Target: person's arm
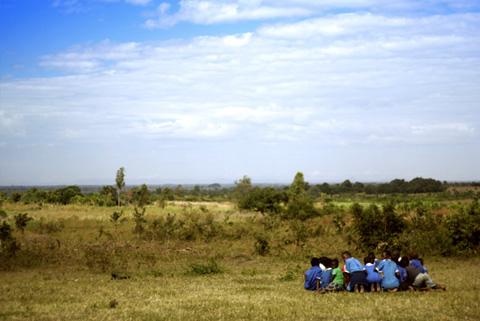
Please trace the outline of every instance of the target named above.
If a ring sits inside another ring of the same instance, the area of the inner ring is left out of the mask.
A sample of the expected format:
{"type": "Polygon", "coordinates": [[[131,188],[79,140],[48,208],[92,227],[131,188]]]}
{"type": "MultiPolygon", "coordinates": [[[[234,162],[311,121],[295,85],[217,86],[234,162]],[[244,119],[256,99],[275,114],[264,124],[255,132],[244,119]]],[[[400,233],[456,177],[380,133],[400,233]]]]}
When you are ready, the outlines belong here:
{"type": "Polygon", "coordinates": [[[316,280],[316,291],[319,292],[320,288],[320,280],[318,277],[316,280]]]}
{"type": "Polygon", "coordinates": [[[367,275],[368,277],[368,273],[366,269],[364,267],[363,271],[366,277],[367,275]]]}
{"type": "Polygon", "coordinates": [[[303,273],[304,278],[304,282],[308,281],[306,279],[306,274],[307,270],[304,270],[303,273]]]}

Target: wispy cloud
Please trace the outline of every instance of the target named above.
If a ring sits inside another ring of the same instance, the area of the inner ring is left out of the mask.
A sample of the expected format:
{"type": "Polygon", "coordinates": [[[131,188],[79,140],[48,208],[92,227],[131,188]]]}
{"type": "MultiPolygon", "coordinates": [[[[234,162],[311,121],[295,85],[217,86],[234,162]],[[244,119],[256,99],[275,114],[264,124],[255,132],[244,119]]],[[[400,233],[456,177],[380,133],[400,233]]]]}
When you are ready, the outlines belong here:
{"type": "MultiPolygon", "coordinates": [[[[306,160],[320,160],[331,150],[388,148],[424,144],[439,146],[467,144],[479,147],[480,55],[480,14],[471,14],[402,18],[362,13],[330,15],[298,22],[266,25],[252,32],[225,36],[209,36],[173,41],[120,43],[109,41],[76,45],[63,52],[42,57],[39,65],[65,74],[57,77],[8,80],[1,83],[2,100],[1,129],[2,142],[18,141],[14,133],[25,133],[30,141],[63,155],[69,145],[88,146],[75,152],[89,153],[91,146],[98,146],[103,159],[112,158],[129,142],[133,163],[137,162],[133,154],[145,154],[162,149],[174,161],[206,164],[214,152],[226,164],[235,165],[247,150],[260,163],[269,156],[298,162],[298,171],[306,160]]],[[[283,170],[272,165],[265,174],[283,170]]]]}
{"type": "Polygon", "coordinates": [[[432,0],[420,2],[413,0],[395,0],[391,1],[371,0],[355,1],[357,0],[329,1],[275,0],[181,0],[178,11],[172,13],[170,4],[165,2],[159,5],[156,12],[156,18],[147,20],[143,26],[148,29],[163,28],[168,28],[180,22],[187,22],[205,25],[243,21],[267,20],[281,18],[304,18],[341,10],[352,12],[360,10],[383,14],[397,14],[401,12],[418,12],[443,13],[452,10],[465,10],[480,9],[480,4],[466,0],[461,1],[453,0],[432,0]]]}

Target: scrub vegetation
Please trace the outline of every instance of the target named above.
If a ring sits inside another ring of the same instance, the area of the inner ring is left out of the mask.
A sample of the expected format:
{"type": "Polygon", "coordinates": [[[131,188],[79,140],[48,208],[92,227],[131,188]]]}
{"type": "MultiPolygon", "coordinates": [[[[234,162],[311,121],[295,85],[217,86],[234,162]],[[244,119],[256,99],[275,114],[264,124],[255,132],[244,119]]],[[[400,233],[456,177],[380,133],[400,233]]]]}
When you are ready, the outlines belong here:
{"type": "MultiPolygon", "coordinates": [[[[63,187],[53,190],[33,189],[1,193],[0,232],[0,320],[53,320],[60,319],[83,320],[190,320],[237,319],[256,320],[273,319],[288,320],[292,319],[307,320],[319,317],[338,319],[391,319],[424,320],[478,319],[480,286],[479,278],[480,218],[479,190],[475,183],[457,186],[443,182],[441,191],[415,193],[408,189],[403,192],[367,194],[353,189],[340,191],[342,184],[332,185],[330,193],[316,192],[322,185],[309,185],[298,172],[290,186],[253,186],[247,176],[235,182],[235,187],[207,186],[149,188],[145,186],[127,188],[118,198],[117,186],[108,186],[89,194],[76,187],[63,187]],[[447,286],[448,292],[387,293],[362,295],[343,293],[321,296],[303,289],[302,271],[308,269],[311,256],[326,256],[340,259],[341,252],[348,250],[359,259],[372,250],[378,254],[384,249],[400,249],[403,254],[415,250],[421,254],[434,280],[447,286]]],[[[434,186],[431,180],[423,180],[434,186]]]]}

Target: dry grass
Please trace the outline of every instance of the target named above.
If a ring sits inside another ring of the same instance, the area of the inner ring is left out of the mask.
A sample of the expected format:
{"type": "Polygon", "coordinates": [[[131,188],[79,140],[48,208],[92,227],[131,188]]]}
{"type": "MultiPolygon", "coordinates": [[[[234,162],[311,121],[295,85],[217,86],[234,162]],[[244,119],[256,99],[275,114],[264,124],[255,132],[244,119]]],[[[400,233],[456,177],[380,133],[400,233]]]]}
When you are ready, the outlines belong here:
{"type": "Polygon", "coordinates": [[[189,276],[182,272],[189,271],[185,261],[175,266],[181,273],[159,276],[135,275],[129,280],[111,280],[109,274],[99,274],[67,269],[28,270],[3,273],[0,277],[0,318],[7,320],[159,320],[292,320],[309,320],[319,318],[346,320],[429,320],[478,320],[480,284],[479,259],[468,260],[458,264],[446,259],[431,261],[429,267],[433,278],[448,285],[448,292],[422,293],[379,293],[360,294],[344,293],[320,295],[304,290],[300,274],[291,282],[278,281],[285,269],[282,262],[269,259],[256,260],[224,262],[227,273],[202,276],[189,276]],[[109,307],[114,299],[118,304],[115,308],[109,307]]]}
{"type": "Polygon", "coordinates": [[[289,235],[288,224],[270,232],[271,256],[262,257],[254,254],[254,228],[262,227],[261,219],[247,224],[243,215],[252,219],[252,214],[236,214],[233,205],[208,206],[203,210],[199,209],[204,204],[170,204],[164,209],[151,206],[147,208],[147,219],[151,219],[169,214],[187,217],[196,213],[204,216],[210,213],[217,220],[235,221],[234,225],[225,223],[227,236],[189,241],[140,239],[133,233],[132,208],[125,209],[129,221],[115,229],[108,218],[117,209],[75,205],[38,207],[30,205],[6,204],[5,209],[10,219],[15,213],[26,212],[34,219],[27,228],[25,234],[14,233],[23,245],[22,259],[27,262],[0,273],[0,320],[267,320],[309,320],[323,318],[342,320],[480,320],[480,269],[480,258],[463,259],[424,257],[433,280],[447,286],[449,292],[421,293],[376,293],[362,294],[342,293],[327,295],[318,295],[303,289],[302,270],[309,268],[309,255],[327,255],[339,258],[341,251],[348,249],[347,244],[332,226],[331,217],[322,217],[315,221],[324,230],[310,242],[301,246],[285,245],[284,238],[289,235]],[[213,258],[225,273],[194,276],[190,264],[206,264],[213,258]],[[37,227],[41,218],[53,222],[63,222],[63,230],[39,236],[37,227]],[[131,277],[123,280],[111,280],[111,272],[131,277]],[[61,248],[54,245],[57,238],[61,243],[61,248]],[[100,226],[104,232],[100,237],[100,226]]]}

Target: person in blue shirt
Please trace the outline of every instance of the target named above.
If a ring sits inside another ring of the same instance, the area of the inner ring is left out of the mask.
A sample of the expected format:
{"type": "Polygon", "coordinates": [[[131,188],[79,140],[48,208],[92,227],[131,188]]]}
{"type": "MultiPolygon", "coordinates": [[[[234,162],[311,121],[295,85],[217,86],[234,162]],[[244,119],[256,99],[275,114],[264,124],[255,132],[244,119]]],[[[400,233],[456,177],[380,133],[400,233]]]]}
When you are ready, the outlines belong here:
{"type": "Polygon", "coordinates": [[[390,251],[384,251],[381,256],[382,260],[376,269],[383,272],[382,288],[384,291],[388,289],[388,292],[396,292],[400,285],[397,275],[399,276],[398,268],[396,263],[390,260],[390,251]]]}
{"type": "Polygon", "coordinates": [[[314,291],[318,291],[320,286],[320,282],[322,275],[323,271],[322,270],[319,266],[320,262],[318,258],[315,257],[311,259],[311,267],[308,271],[304,271],[304,277],[305,281],[304,288],[307,290],[314,291]]]}
{"type": "Polygon", "coordinates": [[[320,290],[324,290],[329,284],[331,280],[332,276],[332,270],[333,272],[331,265],[332,260],[328,258],[325,258],[323,263],[326,267],[326,268],[323,272],[321,277],[320,290]]]}
{"type": "Polygon", "coordinates": [[[351,292],[357,292],[364,293],[365,291],[369,291],[368,286],[368,282],[364,273],[363,269],[363,265],[356,259],[352,257],[350,252],[347,251],[342,254],[342,258],[345,263],[345,273],[346,277],[345,281],[347,285],[347,290],[351,292]]]}
{"type": "Polygon", "coordinates": [[[427,273],[427,270],[421,263],[418,259],[419,256],[417,252],[413,252],[409,254],[410,260],[410,265],[411,265],[421,270],[426,273],[427,273]]]}
{"type": "Polygon", "coordinates": [[[414,290],[410,285],[407,278],[408,278],[407,272],[405,268],[409,265],[409,258],[406,256],[404,256],[400,258],[398,263],[397,266],[399,274],[398,277],[400,284],[399,290],[402,291],[412,291],[414,290]]]}
{"type": "Polygon", "coordinates": [[[381,292],[381,289],[382,277],[379,273],[374,263],[374,260],[370,255],[364,258],[364,260],[365,265],[363,267],[366,278],[369,284],[370,290],[372,292],[381,292]]]}

